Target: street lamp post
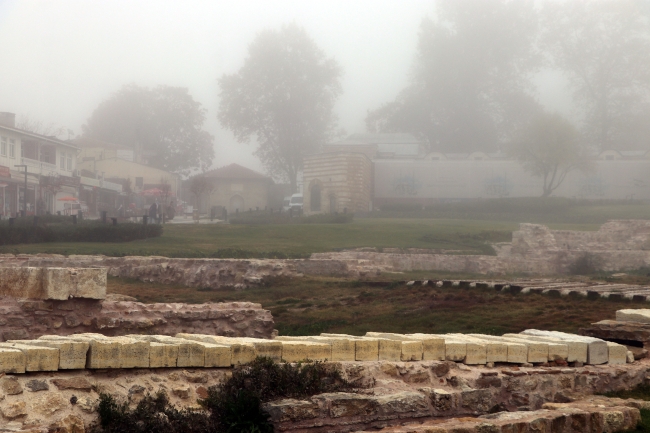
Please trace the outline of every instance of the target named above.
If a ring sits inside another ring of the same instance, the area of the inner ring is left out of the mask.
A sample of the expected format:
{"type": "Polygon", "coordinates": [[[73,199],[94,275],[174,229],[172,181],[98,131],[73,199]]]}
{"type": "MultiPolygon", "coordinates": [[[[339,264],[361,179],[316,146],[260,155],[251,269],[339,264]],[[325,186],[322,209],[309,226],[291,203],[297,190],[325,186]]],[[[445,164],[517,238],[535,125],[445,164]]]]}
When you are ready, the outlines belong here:
{"type": "Polygon", "coordinates": [[[27,216],[26,212],[27,196],[27,165],[22,164],[20,165],[15,165],[15,167],[24,167],[25,169],[24,187],[23,204],[23,216],[25,217],[27,216]]]}

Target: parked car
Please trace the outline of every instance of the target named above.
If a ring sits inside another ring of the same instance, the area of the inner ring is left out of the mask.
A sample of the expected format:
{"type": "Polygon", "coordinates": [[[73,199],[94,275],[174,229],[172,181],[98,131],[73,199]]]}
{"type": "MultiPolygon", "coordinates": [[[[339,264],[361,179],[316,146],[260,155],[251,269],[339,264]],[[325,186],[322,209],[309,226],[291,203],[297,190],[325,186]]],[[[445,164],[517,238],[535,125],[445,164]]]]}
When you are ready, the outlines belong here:
{"type": "Polygon", "coordinates": [[[290,207],[293,211],[295,213],[301,213],[303,209],[303,195],[302,193],[292,194],[290,201],[290,207]]]}

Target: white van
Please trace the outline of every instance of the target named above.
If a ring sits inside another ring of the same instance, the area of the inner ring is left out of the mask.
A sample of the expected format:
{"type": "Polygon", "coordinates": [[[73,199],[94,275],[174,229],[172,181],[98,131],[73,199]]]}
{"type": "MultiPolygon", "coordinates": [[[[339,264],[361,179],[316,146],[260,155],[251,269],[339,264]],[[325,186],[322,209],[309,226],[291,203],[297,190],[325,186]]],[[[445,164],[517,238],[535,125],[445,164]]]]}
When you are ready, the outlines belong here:
{"type": "Polygon", "coordinates": [[[290,207],[294,212],[299,211],[297,212],[302,212],[303,208],[303,194],[301,193],[296,193],[298,194],[293,194],[290,199],[290,207]]]}

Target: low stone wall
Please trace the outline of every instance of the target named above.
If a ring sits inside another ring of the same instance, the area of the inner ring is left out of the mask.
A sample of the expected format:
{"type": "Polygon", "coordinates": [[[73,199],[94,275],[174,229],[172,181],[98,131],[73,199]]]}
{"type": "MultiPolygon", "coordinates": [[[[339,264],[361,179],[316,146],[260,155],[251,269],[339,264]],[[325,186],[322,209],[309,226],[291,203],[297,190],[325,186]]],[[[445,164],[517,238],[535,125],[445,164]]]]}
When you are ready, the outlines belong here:
{"type": "MultiPolygon", "coordinates": [[[[512,417],[513,422],[523,426],[527,415],[540,417],[542,413],[532,413],[555,401],[552,410],[560,410],[561,404],[592,394],[621,390],[648,383],[650,364],[646,360],[620,366],[587,366],[579,368],[470,367],[448,361],[392,362],[341,362],[332,364],[340,369],[344,378],[360,386],[371,387],[359,393],[334,393],[317,395],[303,400],[282,400],[265,404],[276,430],[297,433],[345,432],[383,428],[408,423],[431,423],[449,425],[457,421],[449,418],[485,416],[480,420],[488,424],[512,417]],[[489,416],[494,411],[508,411],[489,416]]],[[[95,420],[99,392],[105,392],[133,406],[147,394],[163,390],[169,395],[170,402],[180,408],[196,406],[197,399],[206,397],[208,388],[225,380],[232,370],[225,368],[161,368],[149,369],[63,371],[9,375],[0,378],[0,389],[5,396],[0,402],[0,425],[10,431],[35,432],[80,433],[95,420]]],[[[586,414],[594,411],[578,410],[577,405],[571,413],[583,415],[574,419],[591,428],[593,422],[610,413],[613,420],[629,419],[638,413],[633,410],[622,414],[620,409],[603,410],[592,416],[586,414]]],[[[600,401],[600,407],[639,407],[643,402],[600,401]]],[[[619,429],[582,429],[577,427],[572,431],[589,432],[613,432],[619,429]]],[[[450,430],[439,431],[493,432],[502,430],[450,430]]],[[[418,430],[411,424],[409,432],[438,431],[434,430],[418,430]]],[[[614,424],[628,429],[630,423],[614,424]]],[[[532,431],[561,432],[553,429],[532,431]]],[[[530,431],[525,429],[503,431],[530,431]]]]}
{"type": "Polygon", "coordinates": [[[139,333],[174,335],[179,332],[202,333],[231,336],[266,338],[271,338],[274,326],[272,315],[259,304],[243,302],[198,304],[162,303],[146,304],[135,302],[114,301],[108,300],[73,299],[66,301],[36,301],[6,297],[0,299],[0,336],[3,341],[14,339],[32,339],[46,334],[67,335],[75,333],[94,332],[112,336],[139,333]]]}
{"type": "Polygon", "coordinates": [[[26,255],[15,255],[5,254],[0,256],[0,267],[39,267],[43,268],[58,267],[93,268],[106,268],[109,275],[165,284],[176,284],[192,287],[213,288],[226,287],[243,288],[253,285],[257,285],[274,278],[292,278],[306,275],[319,275],[349,277],[361,277],[371,274],[377,274],[379,269],[375,266],[364,266],[339,260],[319,260],[307,259],[303,260],[247,259],[178,259],[152,256],[148,257],[133,256],[119,257],[75,255],[67,256],[48,254],[26,255]]]}

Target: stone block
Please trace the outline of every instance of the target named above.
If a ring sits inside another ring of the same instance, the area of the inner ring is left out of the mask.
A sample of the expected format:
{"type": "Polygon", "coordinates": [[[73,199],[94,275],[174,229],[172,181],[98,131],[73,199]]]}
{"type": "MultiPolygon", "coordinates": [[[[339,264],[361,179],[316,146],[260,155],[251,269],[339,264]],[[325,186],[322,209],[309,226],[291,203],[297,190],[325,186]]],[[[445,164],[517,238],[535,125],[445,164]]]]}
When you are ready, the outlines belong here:
{"type": "Polygon", "coordinates": [[[450,335],[444,335],[445,342],[451,343],[455,342],[465,344],[466,348],[466,355],[464,363],[470,365],[483,365],[487,363],[487,348],[485,343],[476,340],[461,338],[457,338],[450,335]]]}
{"type": "MultiPolygon", "coordinates": [[[[149,342],[138,339],[131,338],[123,336],[113,337],[107,337],[102,334],[90,333],[83,333],[81,334],[73,334],[72,337],[90,338],[96,341],[100,341],[106,344],[116,344],[118,349],[119,364],[119,368],[145,368],[149,367],[149,342]]],[[[90,351],[92,352],[92,342],[90,351]]]]}
{"type": "Polygon", "coordinates": [[[522,332],[521,334],[556,338],[563,341],[572,341],[588,343],[587,363],[594,365],[603,364],[608,361],[608,348],[606,342],[597,338],[581,336],[555,331],[545,331],[530,329],[522,332]]]}
{"type": "Polygon", "coordinates": [[[308,341],[282,341],[282,359],[286,362],[298,362],[307,360],[316,361],[325,361],[331,359],[331,345],[328,343],[323,343],[308,341]]]}
{"type": "Polygon", "coordinates": [[[106,297],[107,276],[107,268],[59,268],[49,267],[43,269],[43,287],[48,299],[66,300],[70,298],[103,299],[106,297]]]}
{"type": "Polygon", "coordinates": [[[234,363],[246,363],[252,361],[247,359],[251,356],[249,349],[252,344],[253,350],[253,358],[260,356],[271,358],[275,362],[280,362],[282,358],[282,343],[271,340],[243,337],[229,337],[212,335],[179,333],[175,337],[198,341],[202,341],[207,343],[225,345],[229,347],[234,347],[236,354],[234,363]]]}
{"type": "Polygon", "coordinates": [[[321,333],[321,336],[349,340],[355,342],[355,361],[377,361],[379,358],[379,340],[368,339],[364,340],[359,337],[343,334],[337,334],[321,333]]]}
{"type": "Polygon", "coordinates": [[[283,341],[309,341],[326,343],[331,345],[332,356],[331,361],[355,361],[355,343],[353,340],[338,338],[334,338],[319,336],[296,337],[292,336],[277,336],[274,340],[283,341]]]}
{"type": "Polygon", "coordinates": [[[626,346],[611,342],[606,342],[608,349],[608,364],[627,364],[627,348],[626,346]]]}
{"type": "Polygon", "coordinates": [[[85,369],[86,363],[87,353],[89,349],[89,343],[85,342],[68,340],[55,340],[40,339],[36,340],[9,340],[8,343],[19,343],[25,345],[30,345],[42,347],[46,347],[58,349],[59,353],[59,363],[58,368],[62,370],[65,369],[85,369]]]}
{"type": "Polygon", "coordinates": [[[120,368],[120,343],[116,341],[103,338],[89,337],[88,334],[74,334],[66,336],[47,335],[39,337],[39,340],[58,341],[75,341],[88,343],[89,346],[86,359],[86,368],[94,369],[115,368],[120,368]]]}
{"type": "MultiPolygon", "coordinates": [[[[402,334],[374,332],[367,332],[365,337],[388,339],[402,341],[400,359],[402,361],[419,361],[424,359],[425,353],[425,342],[421,339],[420,339],[402,334]]],[[[427,360],[433,358],[431,351],[431,343],[433,342],[438,343],[436,348],[438,352],[441,347],[444,351],[444,340],[440,339],[427,339],[427,360]]],[[[439,353],[435,355],[440,357],[439,353]]]]}
{"type": "Polygon", "coordinates": [[[104,299],[106,294],[106,268],[90,268],[24,267],[0,267],[0,296],[8,296],[16,298],[51,300],[67,300],[73,297],[96,299],[104,299]]]}
{"type": "Polygon", "coordinates": [[[635,322],[646,323],[650,324],[650,309],[624,309],[616,311],[616,320],[623,322],[635,322]]]}
{"type": "Polygon", "coordinates": [[[543,337],[519,334],[504,334],[504,337],[522,339],[533,341],[538,341],[550,343],[565,343],[567,346],[567,355],[566,360],[569,362],[580,362],[585,363],[587,362],[588,344],[583,342],[575,341],[563,341],[556,338],[548,337],[543,337]]]}
{"type": "Polygon", "coordinates": [[[153,341],[149,343],[149,367],[152,368],[177,367],[177,362],[179,350],[178,345],[160,343],[153,341]]]}
{"type": "Polygon", "coordinates": [[[398,340],[394,340],[381,338],[364,337],[360,337],[360,339],[373,342],[377,340],[378,348],[378,360],[383,361],[388,361],[397,362],[401,360],[402,342],[398,340]]]}
{"type": "Polygon", "coordinates": [[[480,338],[480,336],[475,336],[460,334],[450,334],[453,336],[458,337],[464,340],[469,341],[478,342],[486,345],[486,362],[508,362],[508,347],[506,342],[487,340],[480,338]]]}
{"type": "Polygon", "coordinates": [[[144,340],[149,342],[153,342],[176,345],[178,348],[177,367],[203,367],[205,364],[205,346],[201,342],[166,336],[158,335],[147,335],[131,334],[126,337],[144,340]]]}
{"type": "Polygon", "coordinates": [[[495,341],[503,341],[523,344],[526,348],[526,362],[533,363],[543,363],[548,362],[549,352],[548,343],[544,342],[528,341],[530,340],[506,337],[502,337],[486,335],[482,335],[483,339],[495,341]]]}
{"type": "Polygon", "coordinates": [[[59,350],[54,348],[39,346],[26,345],[18,343],[0,343],[0,348],[11,348],[19,350],[25,354],[25,371],[29,372],[44,371],[57,371],[59,364],[59,350]]]}
{"type": "Polygon", "coordinates": [[[26,362],[26,358],[25,354],[21,351],[16,349],[10,348],[0,348],[0,373],[25,373],[26,362]]]}
{"type": "Polygon", "coordinates": [[[440,356],[445,355],[442,359],[451,361],[460,362],[464,361],[467,355],[467,350],[466,343],[445,339],[444,336],[433,334],[426,334],[417,333],[413,334],[408,334],[409,337],[422,338],[423,344],[423,352],[425,344],[424,341],[427,341],[432,345],[428,346],[434,350],[430,354],[437,360],[441,360],[440,356]],[[441,348],[439,347],[440,341],[445,345],[441,348]]]}

